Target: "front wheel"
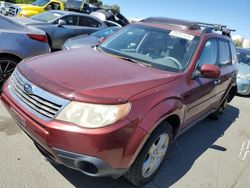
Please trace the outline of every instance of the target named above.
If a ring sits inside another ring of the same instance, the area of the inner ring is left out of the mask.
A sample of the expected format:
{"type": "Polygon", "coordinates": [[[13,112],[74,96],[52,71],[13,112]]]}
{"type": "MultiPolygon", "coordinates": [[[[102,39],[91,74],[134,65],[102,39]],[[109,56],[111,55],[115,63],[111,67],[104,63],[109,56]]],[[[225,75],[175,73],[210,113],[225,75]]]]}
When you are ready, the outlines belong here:
{"type": "Polygon", "coordinates": [[[137,157],[127,173],[125,174],[125,178],[129,180],[133,185],[139,186],[144,184],[151,180],[154,176],[162,163],[166,155],[168,147],[171,142],[173,138],[173,131],[171,125],[167,123],[164,123],[153,132],[143,147],[141,151],[137,157]]]}
{"type": "Polygon", "coordinates": [[[12,73],[14,70],[16,66],[19,61],[18,59],[9,57],[4,57],[0,58],[0,92],[4,83],[12,73]]]}

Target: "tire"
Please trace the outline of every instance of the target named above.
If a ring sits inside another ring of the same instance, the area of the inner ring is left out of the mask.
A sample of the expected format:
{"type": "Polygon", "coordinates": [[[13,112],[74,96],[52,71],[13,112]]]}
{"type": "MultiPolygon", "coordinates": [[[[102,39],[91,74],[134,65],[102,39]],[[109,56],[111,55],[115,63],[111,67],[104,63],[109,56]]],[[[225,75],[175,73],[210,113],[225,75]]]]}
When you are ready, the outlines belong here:
{"type": "Polygon", "coordinates": [[[12,57],[1,57],[0,60],[0,93],[2,89],[2,87],[4,83],[13,72],[18,62],[20,62],[20,60],[16,58],[12,57]]]}
{"type": "Polygon", "coordinates": [[[173,131],[172,126],[168,123],[164,122],[166,123],[160,125],[150,136],[130,168],[124,175],[125,178],[133,184],[137,186],[140,186],[145,184],[151,180],[159,169],[166,156],[167,150],[173,138],[173,131]],[[165,144],[160,144],[160,140],[164,141],[163,138],[167,139],[163,143],[165,144]],[[158,148],[157,149],[157,145],[162,147],[158,148]],[[153,156],[156,157],[154,160],[153,156]],[[156,156],[159,155],[158,157],[156,156]]]}
{"type": "Polygon", "coordinates": [[[215,120],[219,120],[224,110],[227,106],[227,98],[226,98],[219,107],[216,111],[208,116],[210,118],[208,119],[215,120]]]}

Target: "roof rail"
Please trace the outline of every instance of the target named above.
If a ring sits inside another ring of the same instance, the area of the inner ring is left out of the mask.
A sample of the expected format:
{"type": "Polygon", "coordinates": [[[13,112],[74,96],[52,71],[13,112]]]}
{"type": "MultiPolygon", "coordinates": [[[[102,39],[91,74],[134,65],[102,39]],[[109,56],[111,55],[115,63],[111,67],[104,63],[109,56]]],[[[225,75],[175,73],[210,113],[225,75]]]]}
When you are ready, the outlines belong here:
{"type": "Polygon", "coordinates": [[[217,24],[213,24],[200,22],[196,22],[196,25],[197,23],[200,27],[204,27],[203,32],[204,33],[210,33],[214,31],[220,31],[223,33],[221,34],[229,37],[231,37],[231,32],[235,32],[237,30],[228,28],[227,27],[226,25],[217,24]]]}
{"type": "Polygon", "coordinates": [[[151,17],[141,20],[141,22],[148,23],[158,23],[168,25],[170,25],[182,28],[184,29],[199,30],[201,29],[199,25],[194,22],[182,20],[169,18],[165,17],[151,17]]]}
{"type": "Polygon", "coordinates": [[[179,27],[185,29],[198,30],[202,30],[203,33],[210,33],[214,31],[221,31],[223,36],[224,35],[230,37],[231,32],[236,30],[232,29],[228,29],[226,25],[217,24],[213,24],[201,22],[188,21],[184,20],[175,19],[164,17],[150,17],[145,19],[144,19],[140,22],[149,23],[157,23],[179,27]]]}

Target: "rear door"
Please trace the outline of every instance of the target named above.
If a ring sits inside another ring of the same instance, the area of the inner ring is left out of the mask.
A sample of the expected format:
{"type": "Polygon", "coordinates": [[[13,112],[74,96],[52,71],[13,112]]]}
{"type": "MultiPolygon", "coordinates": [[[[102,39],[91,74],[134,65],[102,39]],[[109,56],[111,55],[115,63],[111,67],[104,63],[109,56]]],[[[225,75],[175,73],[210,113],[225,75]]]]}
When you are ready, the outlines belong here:
{"type": "Polygon", "coordinates": [[[66,23],[66,25],[57,26],[59,20],[58,20],[53,24],[55,24],[53,33],[52,34],[52,43],[53,48],[58,49],[60,49],[63,45],[64,43],[67,39],[78,35],[79,23],[79,16],[75,15],[68,15],[61,18],[60,19],[65,21],[66,23]]]}
{"type": "Polygon", "coordinates": [[[235,70],[233,66],[232,65],[232,60],[233,60],[231,52],[230,44],[228,40],[220,39],[218,39],[219,53],[218,64],[219,68],[220,66],[221,72],[220,76],[216,83],[216,98],[219,103],[223,97],[224,97],[226,92],[229,88],[230,84],[234,78],[235,76],[235,70]]]}

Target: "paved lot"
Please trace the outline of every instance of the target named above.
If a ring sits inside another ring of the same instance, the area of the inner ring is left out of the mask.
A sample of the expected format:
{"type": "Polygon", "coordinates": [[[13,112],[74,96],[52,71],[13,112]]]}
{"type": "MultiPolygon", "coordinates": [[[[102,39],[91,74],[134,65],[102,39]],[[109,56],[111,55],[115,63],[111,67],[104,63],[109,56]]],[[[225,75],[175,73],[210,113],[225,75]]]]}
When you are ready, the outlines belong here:
{"type": "MultiPolygon", "coordinates": [[[[204,120],[196,126],[192,128],[183,135],[171,146],[168,157],[160,171],[153,181],[145,187],[203,187],[231,187],[250,187],[250,151],[243,161],[239,159],[239,155],[243,142],[250,140],[250,98],[244,97],[236,97],[227,109],[222,117],[219,121],[204,120]]],[[[67,187],[102,188],[133,187],[122,178],[115,180],[108,178],[90,178],[76,171],[60,166],[54,166],[44,160],[33,145],[31,141],[16,125],[0,103],[0,187],[30,187],[34,188],[39,187],[67,187]]],[[[244,158],[244,147],[240,157],[244,158]]]]}

